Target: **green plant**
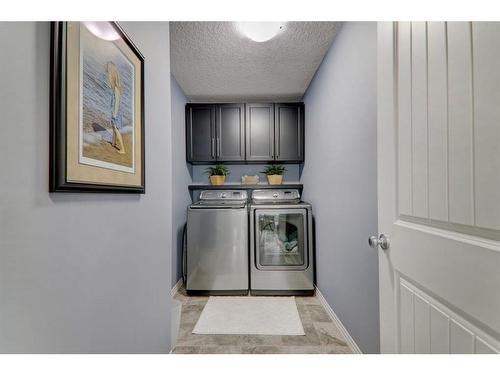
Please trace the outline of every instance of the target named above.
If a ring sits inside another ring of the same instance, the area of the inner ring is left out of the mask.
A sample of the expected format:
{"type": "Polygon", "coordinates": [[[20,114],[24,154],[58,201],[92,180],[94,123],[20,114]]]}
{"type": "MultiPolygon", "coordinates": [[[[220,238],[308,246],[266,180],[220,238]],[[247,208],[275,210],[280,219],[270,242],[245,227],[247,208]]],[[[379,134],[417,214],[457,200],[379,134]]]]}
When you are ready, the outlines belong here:
{"type": "Polygon", "coordinates": [[[271,165],[268,165],[262,173],[263,173],[267,175],[284,175],[285,171],[286,173],[286,168],[282,165],[275,164],[271,165]]]}
{"type": "Polygon", "coordinates": [[[208,167],[205,172],[207,174],[210,176],[226,176],[230,174],[229,170],[227,166],[223,164],[218,164],[213,167],[208,167]]]}

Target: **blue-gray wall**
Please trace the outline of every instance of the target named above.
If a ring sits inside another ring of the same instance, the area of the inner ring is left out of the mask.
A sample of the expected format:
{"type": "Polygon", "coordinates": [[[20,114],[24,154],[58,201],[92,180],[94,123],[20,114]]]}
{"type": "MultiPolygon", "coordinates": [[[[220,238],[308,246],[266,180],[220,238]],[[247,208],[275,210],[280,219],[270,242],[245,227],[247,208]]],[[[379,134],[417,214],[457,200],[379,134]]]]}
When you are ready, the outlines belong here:
{"type": "Polygon", "coordinates": [[[172,213],[172,239],[173,243],[172,248],[172,277],[171,284],[173,287],[182,276],[182,251],[183,229],[186,219],[186,211],[187,207],[191,202],[188,186],[191,182],[192,166],[186,163],[185,122],[185,105],[187,101],[186,97],[173,76],[171,76],[171,95],[172,117],[172,188],[173,192],[172,213]]]}
{"type": "MultiPolygon", "coordinates": [[[[226,165],[229,169],[230,173],[226,178],[226,183],[241,183],[241,177],[244,175],[259,175],[260,183],[268,183],[265,174],[261,173],[265,168],[266,164],[246,164],[242,165],[226,165]]],[[[283,183],[295,183],[299,182],[300,176],[300,168],[298,164],[286,164],[285,167],[287,170],[285,173],[283,183]]],[[[193,165],[193,183],[209,184],[210,183],[208,175],[205,172],[208,165],[193,165]]]]}
{"type": "Polygon", "coordinates": [[[360,22],[346,22],[341,28],[305,95],[306,160],[302,175],[304,186],[304,198],[312,203],[316,222],[317,281],[320,290],[362,350],[370,353],[379,352],[378,265],[377,252],[367,246],[367,236],[377,233],[376,90],[376,23],[360,22]]]}
{"type": "MultiPolygon", "coordinates": [[[[241,177],[244,175],[258,175],[260,179],[258,184],[266,184],[268,183],[266,175],[262,172],[265,168],[267,164],[244,164],[242,165],[227,165],[230,172],[225,181],[225,188],[230,189],[232,184],[241,184],[241,177]]],[[[206,169],[210,165],[194,165],[192,170],[193,184],[210,184],[209,176],[205,173],[206,169]]],[[[283,183],[298,183],[300,179],[300,165],[296,164],[286,164],[285,166],[287,170],[284,176],[283,183]]],[[[196,189],[193,193],[193,201],[197,201],[201,191],[196,189]]]]}
{"type": "Polygon", "coordinates": [[[0,105],[1,123],[0,146],[0,281],[0,353],[168,353],[170,349],[170,302],[172,223],[172,188],[169,37],[168,23],[122,23],[124,29],[145,56],[146,195],[114,194],[49,194],[49,23],[0,23],[0,50],[5,51],[0,68],[0,105]]]}

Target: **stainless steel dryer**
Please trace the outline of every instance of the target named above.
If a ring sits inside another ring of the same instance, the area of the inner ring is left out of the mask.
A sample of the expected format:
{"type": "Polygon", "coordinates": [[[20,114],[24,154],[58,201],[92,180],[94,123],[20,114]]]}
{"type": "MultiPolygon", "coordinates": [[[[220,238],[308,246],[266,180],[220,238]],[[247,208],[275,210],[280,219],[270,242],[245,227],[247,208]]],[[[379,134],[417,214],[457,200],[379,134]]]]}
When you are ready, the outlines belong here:
{"type": "Polygon", "coordinates": [[[300,195],[298,190],[278,189],[254,190],[252,194],[252,202],[249,209],[250,231],[250,286],[251,294],[258,295],[314,295],[314,256],[312,228],[312,208],[310,204],[300,201],[300,195]]]}
{"type": "Polygon", "coordinates": [[[247,192],[243,190],[207,190],[201,192],[199,201],[189,206],[187,214],[186,257],[186,291],[190,294],[210,294],[214,295],[247,294],[249,289],[248,260],[248,227],[247,192]]]}

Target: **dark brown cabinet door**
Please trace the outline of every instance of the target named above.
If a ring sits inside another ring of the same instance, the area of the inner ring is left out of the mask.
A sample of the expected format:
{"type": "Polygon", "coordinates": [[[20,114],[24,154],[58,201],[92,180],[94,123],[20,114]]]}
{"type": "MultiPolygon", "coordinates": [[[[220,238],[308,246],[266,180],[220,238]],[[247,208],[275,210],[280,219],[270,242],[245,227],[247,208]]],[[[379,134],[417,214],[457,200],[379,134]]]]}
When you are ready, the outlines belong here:
{"type": "Polygon", "coordinates": [[[187,161],[195,163],[208,162],[214,162],[216,159],[216,139],[215,116],[215,105],[188,104],[186,107],[186,143],[187,161]]]}
{"type": "Polygon", "coordinates": [[[274,104],[266,103],[258,103],[254,104],[246,104],[246,161],[270,161],[274,160],[274,104]]]}
{"type": "Polygon", "coordinates": [[[245,121],[244,104],[218,104],[216,108],[216,157],[218,161],[245,161],[245,121]]]}
{"type": "Polygon", "coordinates": [[[303,103],[280,103],[275,105],[275,160],[283,162],[302,162],[304,159],[304,107],[303,103]]]}

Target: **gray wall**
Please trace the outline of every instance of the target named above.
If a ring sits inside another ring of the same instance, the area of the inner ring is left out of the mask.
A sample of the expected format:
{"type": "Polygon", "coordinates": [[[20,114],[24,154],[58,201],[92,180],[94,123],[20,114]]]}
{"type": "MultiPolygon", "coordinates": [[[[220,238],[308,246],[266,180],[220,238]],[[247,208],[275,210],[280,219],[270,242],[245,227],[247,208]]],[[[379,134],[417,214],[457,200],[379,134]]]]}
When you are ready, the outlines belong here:
{"type": "Polygon", "coordinates": [[[169,67],[169,23],[124,23],[124,28],[145,56],[146,154],[146,195],[48,194],[49,127],[49,23],[0,23],[0,49],[5,52],[0,71],[0,102],[1,124],[0,149],[0,250],[0,352],[49,353],[168,353],[170,349],[170,302],[172,225],[170,76],[169,67]]]}
{"type": "Polygon", "coordinates": [[[376,122],[376,23],[348,22],[343,25],[305,95],[306,160],[302,175],[304,186],[304,198],[312,203],[316,222],[317,281],[320,290],[363,351],[372,353],[379,351],[378,268],[377,252],[367,246],[367,237],[377,232],[376,122]]]}
{"type": "Polygon", "coordinates": [[[187,99],[172,75],[171,77],[171,92],[172,114],[172,163],[173,177],[172,181],[173,197],[173,214],[172,257],[172,287],[182,276],[182,250],[183,228],[186,221],[186,208],[191,202],[188,186],[192,180],[192,166],[186,162],[185,121],[185,106],[187,99]]]}

